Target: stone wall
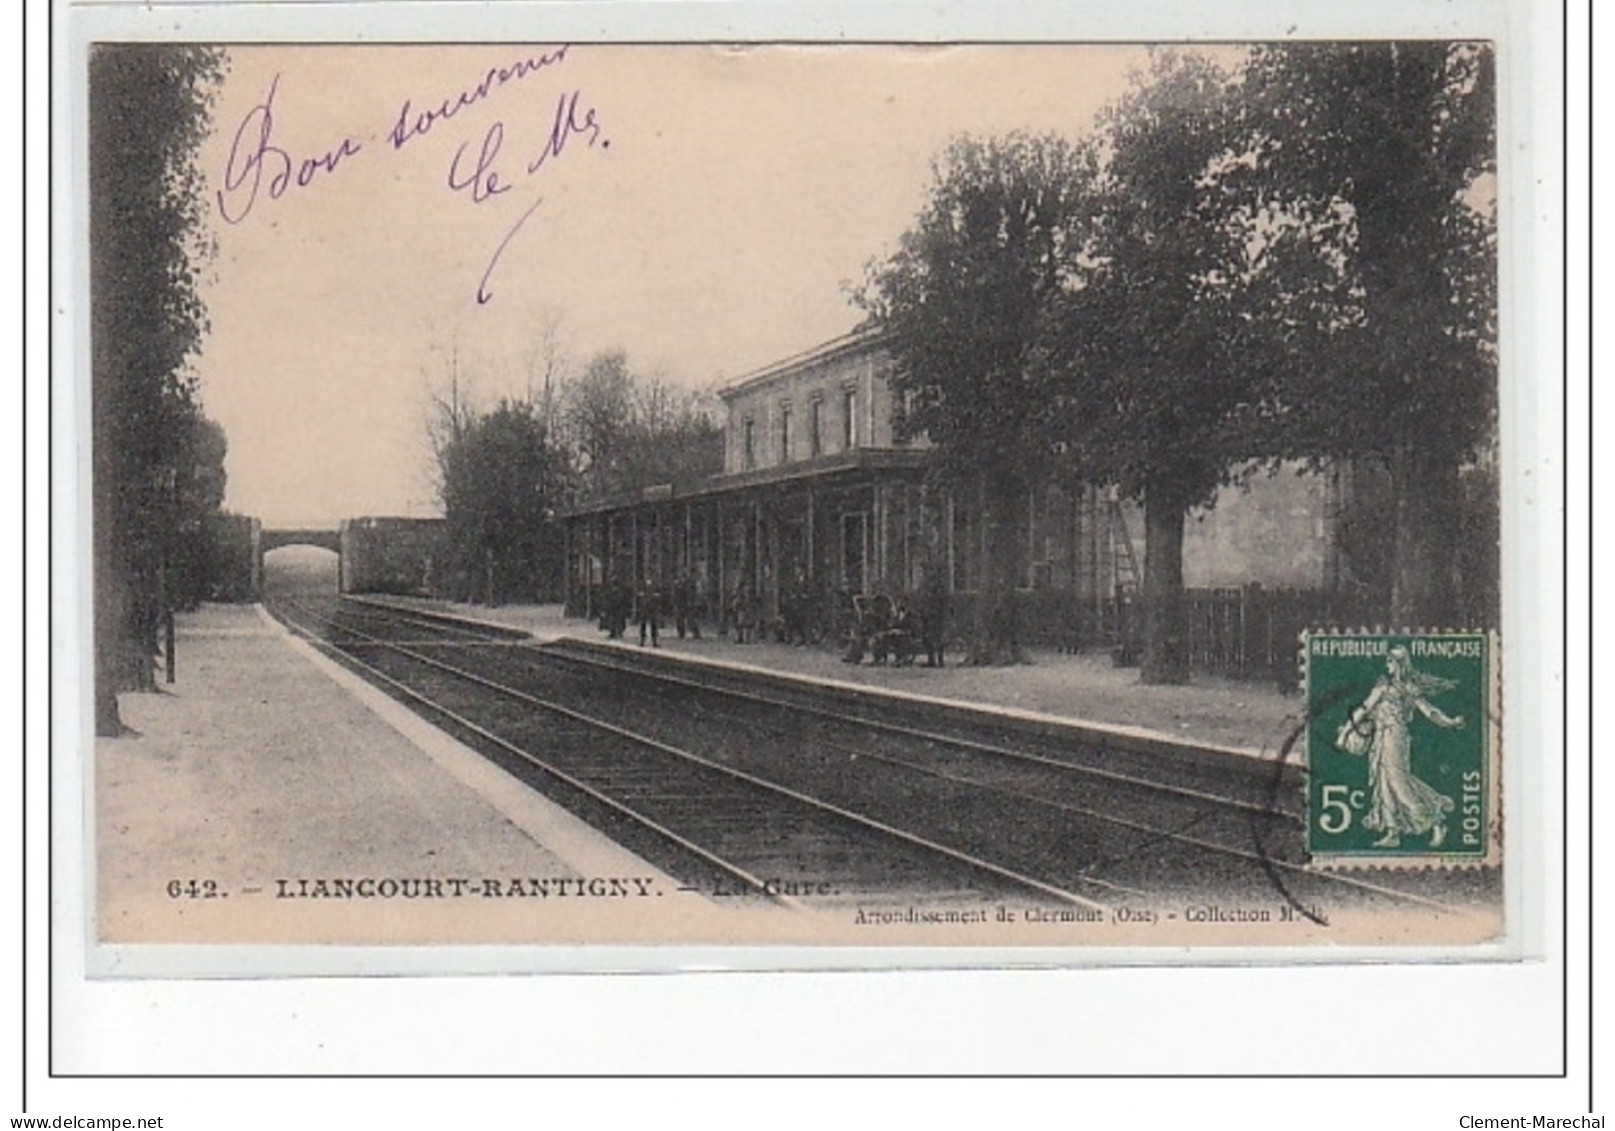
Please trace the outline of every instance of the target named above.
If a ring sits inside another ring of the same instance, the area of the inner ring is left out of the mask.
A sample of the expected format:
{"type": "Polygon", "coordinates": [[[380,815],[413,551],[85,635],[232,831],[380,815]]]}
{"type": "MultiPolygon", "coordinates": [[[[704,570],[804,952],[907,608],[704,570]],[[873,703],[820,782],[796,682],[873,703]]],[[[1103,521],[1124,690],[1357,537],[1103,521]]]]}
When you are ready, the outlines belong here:
{"type": "Polygon", "coordinates": [[[446,524],[440,519],[386,518],[367,517],[342,521],[340,534],[341,550],[341,591],[345,593],[381,593],[433,595],[441,582],[440,573],[445,564],[444,551],[446,524]]]}
{"type": "Polygon", "coordinates": [[[1337,473],[1303,474],[1296,465],[1286,465],[1271,473],[1259,473],[1243,486],[1222,489],[1213,508],[1191,512],[1184,530],[1184,583],[1189,588],[1231,588],[1253,584],[1304,589],[1332,589],[1339,583],[1335,535],[1341,492],[1337,473]]]}

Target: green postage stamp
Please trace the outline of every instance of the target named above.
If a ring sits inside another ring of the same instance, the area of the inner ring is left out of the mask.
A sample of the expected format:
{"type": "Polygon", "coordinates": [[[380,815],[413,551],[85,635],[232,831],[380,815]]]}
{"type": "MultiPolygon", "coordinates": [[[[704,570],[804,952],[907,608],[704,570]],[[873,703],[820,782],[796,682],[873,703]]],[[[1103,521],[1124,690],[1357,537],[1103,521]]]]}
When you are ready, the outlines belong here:
{"type": "Polygon", "coordinates": [[[1499,798],[1496,655],[1496,637],[1481,632],[1373,633],[1309,633],[1304,640],[1307,720],[1307,847],[1317,863],[1366,863],[1388,865],[1495,863],[1501,843],[1499,798]]]}

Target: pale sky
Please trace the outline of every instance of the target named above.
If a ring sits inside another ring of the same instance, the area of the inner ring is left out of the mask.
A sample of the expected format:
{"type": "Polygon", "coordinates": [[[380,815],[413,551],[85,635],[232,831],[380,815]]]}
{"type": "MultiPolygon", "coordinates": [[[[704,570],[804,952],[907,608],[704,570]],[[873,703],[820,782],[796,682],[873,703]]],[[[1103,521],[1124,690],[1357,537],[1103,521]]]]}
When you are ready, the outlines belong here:
{"type": "Polygon", "coordinates": [[[227,507],[278,524],[376,514],[435,514],[425,434],[427,386],[446,379],[451,351],[483,400],[521,388],[524,364],[551,319],[572,358],[620,346],[633,364],[689,386],[735,377],[850,330],[859,318],[842,285],[859,281],[870,258],[891,250],[922,204],[932,156],[956,133],[992,134],[1022,128],[1082,137],[1147,56],[1134,47],[571,46],[553,61],[476,93],[489,71],[554,52],[554,47],[233,47],[231,70],[215,110],[216,134],[202,155],[218,252],[206,292],[212,327],[199,362],[205,411],[225,427],[229,441],[227,507]],[[469,103],[396,146],[390,136],[408,99],[408,121],[469,91],[469,103]],[[544,157],[558,109],[577,94],[564,146],[544,157]],[[263,104],[272,114],[265,148],[263,104]]]}

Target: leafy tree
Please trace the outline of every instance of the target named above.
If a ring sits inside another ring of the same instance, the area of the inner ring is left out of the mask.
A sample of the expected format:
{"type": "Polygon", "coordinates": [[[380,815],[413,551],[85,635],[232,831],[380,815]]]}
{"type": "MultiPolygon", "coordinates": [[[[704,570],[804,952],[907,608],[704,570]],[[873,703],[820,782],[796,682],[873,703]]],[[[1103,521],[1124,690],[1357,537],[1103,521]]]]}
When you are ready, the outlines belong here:
{"type": "Polygon", "coordinates": [[[1495,529],[1495,517],[1468,513],[1466,473],[1485,480],[1496,427],[1496,231],[1490,184],[1495,168],[1495,73],[1490,47],[1467,43],[1272,44],[1255,50],[1248,66],[1245,128],[1255,157],[1247,191],[1260,208],[1309,224],[1320,252],[1339,261],[1343,278],[1313,322],[1325,345],[1288,376],[1288,454],[1365,461],[1388,469],[1392,501],[1378,523],[1392,556],[1390,610],[1394,624],[1454,624],[1460,592],[1496,592],[1483,575],[1495,571],[1495,546],[1463,545],[1466,530],[1495,529]]]}
{"type": "Polygon", "coordinates": [[[590,496],[602,496],[622,488],[624,480],[623,466],[632,442],[632,423],[634,416],[634,380],[628,369],[626,353],[618,350],[598,354],[587,363],[578,378],[567,387],[563,396],[563,415],[570,439],[576,451],[584,489],[590,496]]]}
{"type": "Polygon", "coordinates": [[[626,355],[620,350],[598,354],[564,390],[562,414],[581,469],[583,492],[591,498],[637,490],[656,484],[689,481],[719,472],[722,465],[722,433],[701,393],[677,391],[661,378],[636,376],[629,368],[626,355]]]}
{"type": "Polygon", "coordinates": [[[956,138],[935,161],[928,201],[890,259],[871,265],[856,300],[883,334],[893,361],[892,386],[907,405],[900,422],[908,434],[925,434],[936,444],[938,473],[953,490],[978,502],[989,550],[969,655],[973,664],[1021,660],[1013,592],[1026,577],[1026,549],[1021,533],[1030,486],[1048,467],[1046,339],[1061,295],[1071,284],[1093,210],[1094,154],[1055,137],[1016,133],[997,139],[956,138]]]}
{"type": "Polygon", "coordinates": [[[721,469],[721,434],[698,394],[678,392],[661,380],[635,378],[621,350],[594,357],[574,380],[564,380],[570,368],[550,333],[528,358],[528,396],[504,399],[491,411],[480,410],[468,392],[475,383],[474,373],[462,374],[458,351],[451,355],[448,389],[432,392],[428,430],[451,549],[449,588],[455,597],[482,602],[554,599],[561,587],[565,541],[556,515],[569,502],[712,474],[721,469]]]}
{"type": "Polygon", "coordinates": [[[1242,476],[1265,454],[1263,432],[1273,405],[1278,350],[1271,342],[1272,325],[1256,314],[1266,305],[1270,265],[1294,239],[1293,233],[1257,224],[1224,187],[1225,174],[1239,167],[1241,154],[1229,76],[1201,56],[1161,51],[1148,72],[1103,116],[1106,161],[1098,201],[1099,224],[1078,285],[1066,292],[1049,362],[1061,387],[1051,400],[1052,424],[1082,478],[1115,485],[1145,506],[1146,545],[1143,582],[1144,644],[1142,679],[1153,684],[1188,680],[1182,561],[1185,519],[1191,508],[1211,504],[1219,487],[1242,476]]]}
{"type": "Polygon", "coordinates": [[[698,391],[678,391],[661,378],[654,376],[638,381],[635,412],[631,430],[633,437],[625,458],[627,485],[631,490],[662,483],[687,483],[722,472],[723,437],[712,395],[698,391]]]}
{"type": "Polygon", "coordinates": [[[225,579],[218,574],[228,563],[214,544],[215,533],[221,528],[212,520],[221,515],[226,486],[225,459],[228,441],[222,426],[198,413],[183,427],[174,461],[175,477],[171,500],[174,511],[168,522],[176,536],[169,552],[168,596],[172,607],[193,608],[212,595],[225,579]]]}
{"type": "Polygon", "coordinates": [[[461,596],[481,602],[552,599],[560,587],[563,547],[557,512],[571,488],[571,460],[545,426],[539,408],[525,401],[503,400],[492,412],[468,419],[440,452],[443,499],[453,571],[460,577],[461,596]]]}
{"type": "Polygon", "coordinates": [[[198,289],[198,272],[209,252],[197,149],[209,129],[213,92],[225,66],[222,52],[189,45],[96,46],[89,58],[89,140],[93,524],[97,734],[119,734],[117,692],[152,687],[151,656],[160,620],[172,596],[163,592],[167,570],[192,514],[181,496],[193,486],[185,476],[197,468],[192,451],[200,417],[188,364],[206,331],[206,313],[198,289]]]}

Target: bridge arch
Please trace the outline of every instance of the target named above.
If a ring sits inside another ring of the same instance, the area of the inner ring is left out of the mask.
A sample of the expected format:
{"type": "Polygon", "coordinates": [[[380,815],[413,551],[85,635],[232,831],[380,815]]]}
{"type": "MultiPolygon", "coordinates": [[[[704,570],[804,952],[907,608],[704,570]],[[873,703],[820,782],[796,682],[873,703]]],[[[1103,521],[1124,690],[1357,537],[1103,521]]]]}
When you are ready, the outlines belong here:
{"type": "Polygon", "coordinates": [[[286,546],[295,545],[308,545],[323,548],[340,553],[340,532],[335,529],[278,529],[264,528],[261,533],[260,548],[263,553],[286,546]]]}

